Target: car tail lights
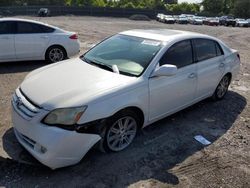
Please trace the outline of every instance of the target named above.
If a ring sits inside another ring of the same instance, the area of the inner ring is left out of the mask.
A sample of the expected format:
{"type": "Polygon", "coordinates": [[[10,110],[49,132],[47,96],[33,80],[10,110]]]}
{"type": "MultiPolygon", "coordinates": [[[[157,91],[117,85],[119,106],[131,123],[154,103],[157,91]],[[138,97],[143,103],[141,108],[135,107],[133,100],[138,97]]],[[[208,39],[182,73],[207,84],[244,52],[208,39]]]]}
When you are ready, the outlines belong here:
{"type": "Polygon", "coordinates": [[[69,38],[73,40],[77,40],[78,39],[78,35],[76,34],[74,34],[69,37],[69,38]]]}

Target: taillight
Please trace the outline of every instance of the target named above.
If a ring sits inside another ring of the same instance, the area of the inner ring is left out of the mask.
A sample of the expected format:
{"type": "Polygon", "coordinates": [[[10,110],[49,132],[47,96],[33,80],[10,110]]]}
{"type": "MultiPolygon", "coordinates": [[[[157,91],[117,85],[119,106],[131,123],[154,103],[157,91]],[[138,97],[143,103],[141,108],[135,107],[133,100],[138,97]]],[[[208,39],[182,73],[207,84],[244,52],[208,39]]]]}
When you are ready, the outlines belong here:
{"type": "Polygon", "coordinates": [[[78,38],[78,35],[76,34],[74,34],[69,37],[69,38],[75,40],[79,39],[78,38]]]}

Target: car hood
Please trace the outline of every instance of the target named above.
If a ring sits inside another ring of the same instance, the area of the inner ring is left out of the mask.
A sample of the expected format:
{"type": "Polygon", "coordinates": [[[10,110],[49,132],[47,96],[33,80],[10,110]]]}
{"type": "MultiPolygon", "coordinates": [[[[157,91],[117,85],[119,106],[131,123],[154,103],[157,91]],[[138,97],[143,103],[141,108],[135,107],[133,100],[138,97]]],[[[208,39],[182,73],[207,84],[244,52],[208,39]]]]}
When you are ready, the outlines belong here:
{"type": "Polygon", "coordinates": [[[86,105],[96,99],[105,96],[108,92],[117,90],[117,89],[125,87],[130,84],[134,83],[138,79],[135,77],[131,77],[118,74],[96,67],[85,62],[78,58],[70,60],[43,67],[32,72],[27,76],[23,82],[20,87],[22,91],[29,99],[31,101],[45,109],[49,110],[57,108],[73,107],[76,106],[86,105]]]}

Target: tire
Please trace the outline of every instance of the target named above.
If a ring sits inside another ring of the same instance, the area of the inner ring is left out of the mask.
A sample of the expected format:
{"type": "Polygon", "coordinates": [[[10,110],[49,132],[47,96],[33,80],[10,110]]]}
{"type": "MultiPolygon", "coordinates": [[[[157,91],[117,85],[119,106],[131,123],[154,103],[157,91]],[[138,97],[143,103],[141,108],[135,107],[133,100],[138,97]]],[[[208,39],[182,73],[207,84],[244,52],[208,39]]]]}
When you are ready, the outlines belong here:
{"type": "Polygon", "coordinates": [[[231,77],[229,75],[225,75],[221,80],[216,89],[212,97],[215,101],[222,100],[225,96],[227,94],[228,88],[230,84],[231,80],[231,77]]]}
{"type": "Polygon", "coordinates": [[[140,121],[136,113],[130,110],[124,110],[117,114],[107,120],[106,125],[104,131],[104,137],[100,143],[100,148],[102,151],[109,152],[118,152],[123,150],[127,148],[133,141],[137,133],[140,121]]]}
{"type": "Polygon", "coordinates": [[[59,46],[52,46],[48,48],[45,55],[45,58],[48,63],[53,63],[61,61],[67,58],[67,54],[65,49],[63,47],[59,46]]]}

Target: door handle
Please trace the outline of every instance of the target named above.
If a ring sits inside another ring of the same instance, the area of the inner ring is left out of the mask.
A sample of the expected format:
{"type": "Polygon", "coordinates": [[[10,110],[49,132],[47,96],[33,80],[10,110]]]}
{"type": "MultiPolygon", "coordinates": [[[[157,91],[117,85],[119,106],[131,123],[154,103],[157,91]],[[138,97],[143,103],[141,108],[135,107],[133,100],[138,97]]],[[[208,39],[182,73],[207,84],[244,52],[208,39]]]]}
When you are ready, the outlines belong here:
{"type": "Polygon", "coordinates": [[[226,65],[224,63],[220,63],[219,67],[222,68],[226,65]]]}
{"type": "Polygon", "coordinates": [[[195,73],[191,73],[188,77],[189,78],[195,78],[196,76],[196,74],[195,73]]]}

